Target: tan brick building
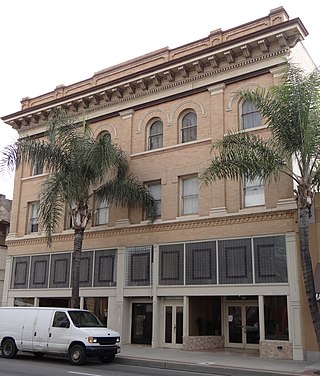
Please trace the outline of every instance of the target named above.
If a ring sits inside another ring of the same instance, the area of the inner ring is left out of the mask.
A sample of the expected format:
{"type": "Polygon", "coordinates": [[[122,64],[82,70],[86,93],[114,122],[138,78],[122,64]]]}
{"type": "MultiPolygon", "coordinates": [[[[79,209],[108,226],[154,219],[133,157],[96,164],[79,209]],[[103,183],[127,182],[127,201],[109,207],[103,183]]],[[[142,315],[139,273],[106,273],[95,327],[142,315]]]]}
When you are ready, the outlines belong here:
{"type": "MultiPolygon", "coordinates": [[[[277,183],[217,181],[210,186],[200,184],[198,177],[208,164],[212,142],[231,130],[242,130],[268,137],[268,131],[252,105],[235,100],[234,92],[240,88],[272,85],[278,82],[284,57],[289,57],[311,69],[313,65],[301,42],[308,34],[300,19],[290,20],[284,8],[276,8],[267,16],[225,31],[219,29],[211,32],[209,36],[174,49],[165,48],[95,73],[92,78],[67,86],[59,86],[52,92],[33,98],[23,98],[20,112],[3,117],[4,121],[19,131],[41,137],[48,116],[53,108],[62,107],[79,120],[86,118],[96,136],[105,131],[127,153],[131,171],[147,184],[158,202],[159,218],[151,226],[144,218],[142,210],[120,209],[103,205],[95,208],[96,214],[85,234],[84,248],[81,269],[81,306],[95,311],[103,321],[121,333],[123,343],[140,343],[160,347],[180,347],[188,350],[224,347],[250,348],[260,350],[260,355],[292,359],[317,356],[313,333],[307,343],[304,326],[309,319],[307,310],[303,309],[296,235],[295,208],[291,182],[284,177],[277,183]]],[[[46,178],[46,172],[35,166],[23,166],[16,173],[5,283],[4,302],[8,305],[68,305],[71,294],[70,283],[70,269],[73,235],[67,216],[55,235],[51,251],[46,246],[46,241],[37,224],[37,186],[46,178]]]]}

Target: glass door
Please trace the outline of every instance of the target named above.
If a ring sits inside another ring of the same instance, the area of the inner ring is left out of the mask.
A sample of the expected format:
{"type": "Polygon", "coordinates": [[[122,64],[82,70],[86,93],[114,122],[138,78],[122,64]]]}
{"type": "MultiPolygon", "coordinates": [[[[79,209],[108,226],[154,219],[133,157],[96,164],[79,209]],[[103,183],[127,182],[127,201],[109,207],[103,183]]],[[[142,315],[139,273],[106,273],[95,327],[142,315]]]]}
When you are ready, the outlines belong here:
{"type": "Polygon", "coordinates": [[[260,336],[259,333],[259,313],[257,304],[246,303],[239,303],[231,304],[227,305],[227,347],[252,348],[258,348],[260,336]]]}
{"type": "Polygon", "coordinates": [[[172,304],[170,305],[165,305],[164,320],[164,339],[165,345],[169,345],[171,347],[182,347],[183,339],[183,306],[178,304],[172,304]]]}
{"type": "Polygon", "coordinates": [[[132,324],[131,343],[136,344],[151,344],[152,338],[152,303],[132,303],[132,324]]]}

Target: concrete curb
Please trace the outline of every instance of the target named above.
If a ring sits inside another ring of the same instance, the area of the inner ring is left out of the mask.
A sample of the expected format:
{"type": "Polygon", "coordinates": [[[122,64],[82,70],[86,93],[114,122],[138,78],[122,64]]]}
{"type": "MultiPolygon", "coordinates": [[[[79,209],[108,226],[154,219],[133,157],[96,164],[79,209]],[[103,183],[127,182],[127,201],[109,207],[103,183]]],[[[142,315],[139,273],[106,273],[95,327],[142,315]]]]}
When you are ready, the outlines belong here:
{"type": "Polygon", "coordinates": [[[257,370],[250,369],[244,368],[240,368],[223,366],[218,366],[211,364],[195,364],[163,360],[139,358],[133,357],[117,356],[114,361],[114,363],[128,365],[144,367],[164,369],[180,371],[185,371],[201,373],[206,374],[216,375],[235,376],[258,376],[256,375],[271,376],[279,375],[286,376],[301,375],[301,373],[288,373],[279,371],[257,370]]]}

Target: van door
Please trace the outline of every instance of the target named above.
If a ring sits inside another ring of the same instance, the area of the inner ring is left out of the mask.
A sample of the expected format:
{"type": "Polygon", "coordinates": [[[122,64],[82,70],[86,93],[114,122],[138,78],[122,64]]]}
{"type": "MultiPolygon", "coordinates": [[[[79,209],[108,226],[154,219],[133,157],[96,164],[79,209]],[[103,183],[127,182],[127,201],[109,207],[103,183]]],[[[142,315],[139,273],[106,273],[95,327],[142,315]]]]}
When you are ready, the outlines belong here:
{"type": "Polygon", "coordinates": [[[50,327],[49,333],[48,350],[49,352],[62,353],[66,353],[68,350],[69,340],[70,342],[71,328],[70,321],[65,312],[61,311],[56,311],[53,318],[52,323],[50,327]]]}
{"type": "Polygon", "coordinates": [[[39,352],[44,352],[44,353],[48,351],[48,343],[50,323],[51,323],[52,317],[54,311],[50,309],[48,310],[41,310],[41,308],[38,312],[35,323],[33,337],[33,350],[39,352]]]}
{"type": "Polygon", "coordinates": [[[24,319],[22,331],[22,336],[21,345],[19,348],[23,351],[33,351],[34,332],[35,324],[36,319],[38,311],[37,309],[31,310],[31,309],[27,311],[19,311],[19,313],[24,315],[24,319]]]}

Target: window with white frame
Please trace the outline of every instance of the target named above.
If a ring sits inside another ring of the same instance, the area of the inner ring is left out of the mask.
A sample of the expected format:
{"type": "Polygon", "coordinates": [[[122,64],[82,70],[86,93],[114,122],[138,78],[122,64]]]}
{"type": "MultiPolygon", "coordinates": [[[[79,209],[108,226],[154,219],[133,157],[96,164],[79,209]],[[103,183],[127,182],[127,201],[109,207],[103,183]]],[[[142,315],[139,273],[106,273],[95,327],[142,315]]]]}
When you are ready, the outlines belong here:
{"type": "Polygon", "coordinates": [[[154,149],[161,148],[163,145],[163,122],[160,120],[155,120],[150,126],[148,130],[148,150],[152,150],[154,149]]]}
{"type": "Polygon", "coordinates": [[[241,123],[242,129],[247,129],[254,128],[260,126],[261,126],[261,113],[257,110],[255,105],[251,102],[247,100],[246,100],[242,103],[241,110],[241,116],[242,120],[241,123]]]}
{"type": "Polygon", "coordinates": [[[147,187],[149,191],[155,202],[156,208],[156,217],[159,218],[161,217],[161,181],[156,181],[148,183],[147,182],[147,187]]]}
{"type": "Polygon", "coordinates": [[[244,179],[244,206],[247,207],[263,205],[265,204],[264,183],[262,178],[256,178],[252,180],[250,179],[244,179]]]}
{"type": "Polygon", "coordinates": [[[31,202],[33,203],[29,203],[29,218],[28,233],[31,233],[38,232],[39,222],[39,202],[31,202]]]}
{"type": "Polygon", "coordinates": [[[35,163],[32,167],[32,171],[31,172],[32,176],[34,176],[38,175],[43,174],[44,167],[43,163],[37,162],[39,163],[35,163]]]}
{"type": "Polygon", "coordinates": [[[188,176],[190,177],[185,177],[181,178],[181,214],[183,215],[194,214],[198,213],[198,177],[196,176],[188,176]]]}
{"type": "Polygon", "coordinates": [[[65,229],[67,230],[72,229],[73,225],[72,216],[72,208],[75,207],[75,202],[73,202],[71,206],[69,205],[66,206],[65,225],[65,229]]]}
{"type": "Polygon", "coordinates": [[[106,224],[108,223],[109,209],[108,203],[106,199],[99,199],[101,200],[97,200],[97,203],[95,215],[95,225],[101,225],[106,224]]]}
{"type": "Polygon", "coordinates": [[[183,115],[181,119],[181,142],[184,143],[192,141],[195,141],[197,138],[197,116],[195,112],[191,111],[183,115]]]}

